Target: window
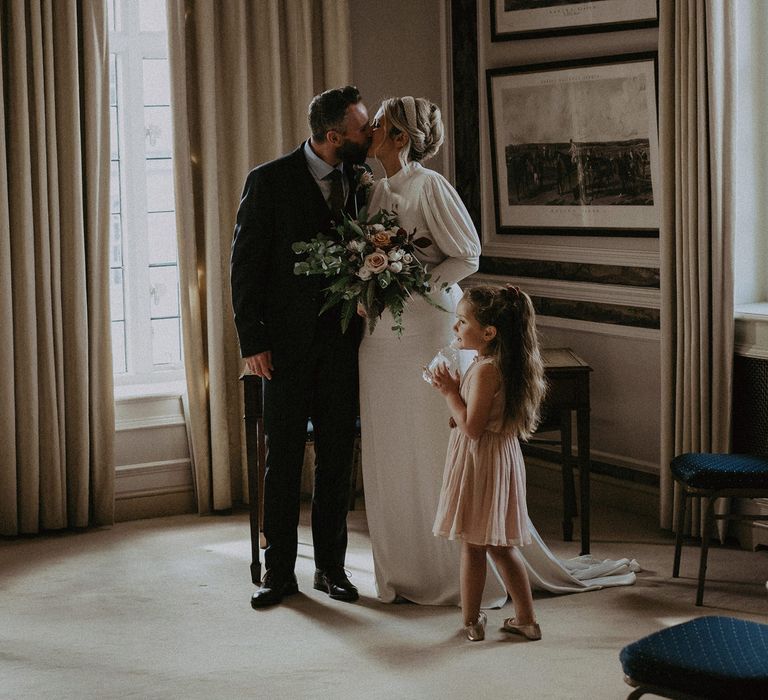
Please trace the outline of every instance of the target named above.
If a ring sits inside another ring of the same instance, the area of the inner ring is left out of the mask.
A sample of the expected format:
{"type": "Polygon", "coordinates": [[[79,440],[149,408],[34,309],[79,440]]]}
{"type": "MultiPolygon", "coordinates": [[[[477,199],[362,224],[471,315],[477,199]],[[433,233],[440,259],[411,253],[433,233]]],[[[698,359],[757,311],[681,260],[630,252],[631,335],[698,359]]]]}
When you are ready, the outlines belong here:
{"type": "Polygon", "coordinates": [[[172,157],[172,131],[165,0],[106,0],[110,33],[111,215],[110,253],[111,313],[115,385],[142,384],[182,380],[183,374],[172,157]]]}

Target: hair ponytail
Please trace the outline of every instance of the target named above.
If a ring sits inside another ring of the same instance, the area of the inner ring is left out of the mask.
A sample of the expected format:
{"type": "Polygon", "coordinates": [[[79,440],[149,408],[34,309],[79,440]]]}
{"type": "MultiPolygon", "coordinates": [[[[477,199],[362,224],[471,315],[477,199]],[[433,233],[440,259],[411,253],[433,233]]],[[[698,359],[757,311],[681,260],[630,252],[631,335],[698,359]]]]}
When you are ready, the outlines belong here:
{"type": "Polygon", "coordinates": [[[532,435],[540,421],[540,406],[546,392],[543,361],[541,357],[535,320],[535,310],[530,297],[516,286],[508,285],[500,288],[482,286],[470,288],[464,295],[473,308],[477,320],[484,326],[489,325],[495,326],[498,332],[488,348],[496,358],[503,377],[505,393],[504,415],[508,425],[515,430],[520,438],[526,439],[532,435]]]}

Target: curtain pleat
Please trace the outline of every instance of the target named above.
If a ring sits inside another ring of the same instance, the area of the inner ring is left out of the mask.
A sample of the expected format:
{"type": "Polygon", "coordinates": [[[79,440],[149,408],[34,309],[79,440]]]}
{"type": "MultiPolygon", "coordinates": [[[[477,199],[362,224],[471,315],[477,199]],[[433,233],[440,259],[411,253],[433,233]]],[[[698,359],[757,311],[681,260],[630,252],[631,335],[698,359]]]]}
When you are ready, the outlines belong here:
{"type": "MultiPolygon", "coordinates": [[[[675,455],[686,452],[727,452],[730,448],[730,433],[733,336],[733,210],[735,203],[732,181],[734,139],[731,100],[736,79],[733,63],[727,57],[734,47],[728,2],[696,0],[677,0],[660,4],[659,75],[660,90],[660,145],[663,180],[668,183],[662,194],[661,250],[662,308],[662,448],[660,518],[662,527],[671,528],[674,514],[674,483],[667,465],[675,455]]],[[[692,533],[699,533],[701,516],[696,500],[690,516],[692,533]]]]}
{"type": "Polygon", "coordinates": [[[168,0],[169,49],[174,127],[174,158],[183,340],[187,385],[188,422],[199,512],[225,510],[247,497],[244,463],[239,349],[232,314],[229,283],[229,257],[233,229],[243,183],[249,170],[298,146],[308,136],[307,109],[312,96],[323,90],[348,83],[350,73],[348,4],[346,0],[230,0],[225,4],[212,0],[168,0]]]}
{"type": "MultiPolygon", "coordinates": [[[[0,326],[0,371],[4,378],[0,392],[0,439],[4,443],[3,456],[0,460],[0,534],[16,533],[18,526],[17,496],[19,481],[16,469],[17,458],[16,427],[18,418],[15,409],[16,379],[14,369],[15,365],[14,328],[13,282],[11,277],[12,257],[10,235],[1,235],[0,240],[0,317],[4,320],[0,326]]],[[[0,199],[0,229],[10,234],[10,192],[8,179],[10,159],[9,149],[10,145],[6,139],[8,126],[5,105],[0,112],[0,199]]],[[[8,92],[4,76],[10,71],[5,52],[0,50],[0,93],[5,104],[8,92]]],[[[9,44],[10,22],[0,20],[0,47],[9,44]]]]}
{"type": "Polygon", "coordinates": [[[108,279],[109,149],[106,9],[102,0],[11,2],[0,3],[0,30],[4,47],[0,155],[7,180],[0,191],[0,221],[5,232],[0,243],[0,308],[4,320],[0,334],[4,375],[0,429],[0,534],[34,533],[41,530],[111,524],[114,510],[114,423],[108,279]]]}

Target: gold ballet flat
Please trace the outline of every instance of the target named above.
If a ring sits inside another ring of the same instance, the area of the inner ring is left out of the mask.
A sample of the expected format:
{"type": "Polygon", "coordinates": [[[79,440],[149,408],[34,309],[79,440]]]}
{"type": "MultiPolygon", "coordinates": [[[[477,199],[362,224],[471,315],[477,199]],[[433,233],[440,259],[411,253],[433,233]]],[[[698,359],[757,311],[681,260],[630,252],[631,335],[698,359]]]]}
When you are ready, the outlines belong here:
{"type": "Polygon", "coordinates": [[[508,618],[503,622],[502,630],[509,633],[522,635],[527,639],[531,641],[536,641],[541,639],[542,635],[540,627],[538,623],[522,624],[518,624],[515,618],[508,618]]]}
{"type": "Polygon", "coordinates": [[[487,621],[487,617],[485,613],[481,611],[479,614],[476,622],[465,625],[464,629],[466,636],[469,641],[482,641],[485,637],[485,628],[487,621]]]}

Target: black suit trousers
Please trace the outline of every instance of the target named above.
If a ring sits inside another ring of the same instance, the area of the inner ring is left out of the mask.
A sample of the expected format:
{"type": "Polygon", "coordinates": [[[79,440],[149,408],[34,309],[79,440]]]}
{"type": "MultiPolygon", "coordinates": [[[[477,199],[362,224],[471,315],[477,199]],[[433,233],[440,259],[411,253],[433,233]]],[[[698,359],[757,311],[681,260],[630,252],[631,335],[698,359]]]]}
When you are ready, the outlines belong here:
{"type": "Polygon", "coordinates": [[[272,380],[264,380],[264,416],[267,447],[264,499],[264,532],[267,543],[265,555],[266,568],[282,575],[293,572],[297,555],[297,529],[299,521],[301,476],[307,432],[307,419],[312,417],[316,457],[312,506],[312,532],[316,568],[323,569],[344,565],[347,542],[346,524],[358,402],[357,352],[359,340],[358,325],[353,324],[345,335],[340,332],[338,316],[334,314],[332,318],[320,318],[314,338],[306,354],[285,364],[273,357],[275,368],[272,380]]]}

